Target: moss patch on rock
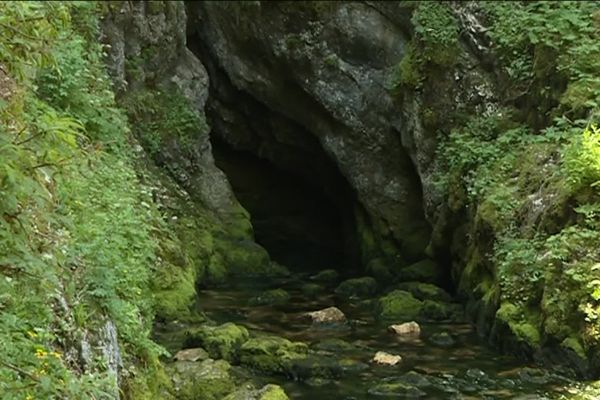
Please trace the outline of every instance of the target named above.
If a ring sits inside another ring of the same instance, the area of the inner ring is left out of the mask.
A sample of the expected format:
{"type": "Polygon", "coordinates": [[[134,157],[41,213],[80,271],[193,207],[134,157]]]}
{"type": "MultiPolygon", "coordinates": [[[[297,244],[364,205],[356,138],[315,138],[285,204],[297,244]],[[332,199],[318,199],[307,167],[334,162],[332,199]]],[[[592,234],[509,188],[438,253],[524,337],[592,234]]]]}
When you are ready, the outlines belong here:
{"type": "Polygon", "coordinates": [[[363,277],[359,278],[355,278],[344,281],[335,289],[335,293],[341,297],[352,298],[362,298],[369,297],[373,295],[377,292],[378,285],[375,279],[371,277],[363,277]]]}
{"type": "Polygon", "coordinates": [[[227,323],[217,326],[204,326],[186,331],[187,338],[185,343],[186,347],[193,347],[200,346],[207,350],[212,358],[222,358],[229,361],[236,361],[241,347],[249,338],[249,334],[246,328],[232,323],[227,323]]]}
{"type": "Polygon", "coordinates": [[[308,348],[306,344],[299,342],[292,342],[286,339],[275,336],[260,337],[252,338],[244,343],[240,350],[240,363],[260,371],[273,374],[283,373],[289,371],[290,365],[293,360],[307,358],[308,348]]]}
{"type": "Polygon", "coordinates": [[[376,307],[376,312],[379,319],[384,320],[398,322],[411,321],[419,318],[423,309],[423,302],[413,297],[413,295],[409,292],[401,290],[395,290],[380,298],[379,297],[376,307]]]}

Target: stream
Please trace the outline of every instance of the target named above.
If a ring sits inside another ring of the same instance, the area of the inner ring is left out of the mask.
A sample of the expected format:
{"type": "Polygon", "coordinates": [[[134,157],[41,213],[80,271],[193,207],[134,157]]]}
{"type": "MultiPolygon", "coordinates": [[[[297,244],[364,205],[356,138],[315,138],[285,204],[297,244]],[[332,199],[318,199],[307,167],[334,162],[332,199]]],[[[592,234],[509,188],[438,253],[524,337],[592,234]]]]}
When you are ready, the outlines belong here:
{"type": "MultiPolygon", "coordinates": [[[[571,397],[581,392],[582,384],[556,373],[526,364],[512,357],[500,354],[484,344],[468,323],[421,323],[420,338],[408,338],[388,333],[386,324],[378,322],[374,317],[368,300],[344,300],[327,290],[319,295],[307,295],[301,286],[309,282],[307,276],[296,274],[277,282],[269,282],[268,287],[242,286],[200,291],[200,311],[217,324],[232,322],[246,327],[252,334],[269,334],[308,344],[312,350],[334,361],[355,360],[353,367],[345,370],[343,375],[329,379],[320,378],[300,379],[288,376],[266,376],[238,366],[237,373],[258,384],[275,383],[284,388],[290,399],[330,400],[419,398],[424,399],[515,399],[523,400],[544,399],[587,399],[596,397],[571,397]],[[334,305],[343,311],[349,322],[342,327],[324,328],[315,325],[304,315],[308,312],[322,309],[334,305]],[[279,305],[249,305],[252,298],[268,288],[283,288],[290,294],[289,302],[279,305]],[[371,360],[378,350],[402,356],[402,361],[394,366],[373,364],[371,360]]],[[[158,331],[158,338],[171,351],[176,350],[176,338],[168,333],[158,331]]]]}

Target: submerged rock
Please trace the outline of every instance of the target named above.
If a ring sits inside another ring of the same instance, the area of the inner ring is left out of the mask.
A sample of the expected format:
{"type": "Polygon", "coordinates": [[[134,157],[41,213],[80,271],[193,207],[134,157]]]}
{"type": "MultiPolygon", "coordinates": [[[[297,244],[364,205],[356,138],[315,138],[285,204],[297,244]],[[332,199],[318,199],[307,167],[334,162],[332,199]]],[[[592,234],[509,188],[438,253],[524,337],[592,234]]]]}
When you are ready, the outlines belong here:
{"type": "Polygon", "coordinates": [[[382,351],[378,351],[374,356],[372,360],[374,362],[378,364],[387,365],[393,366],[396,365],[402,361],[402,357],[401,356],[388,353],[382,351]]]}
{"type": "Polygon", "coordinates": [[[325,339],[315,344],[313,348],[317,350],[321,350],[335,352],[351,350],[355,348],[355,346],[342,339],[336,338],[332,338],[328,339],[325,339]]]}
{"type": "Polygon", "coordinates": [[[328,307],[328,308],[321,310],[307,313],[306,315],[311,318],[314,324],[341,324],[346,322],[346,317],[342,311],[335,307],[328,307]]]}
{"type": "Polygon", "coordinates": [[[314,281],[326,284],[332,284],[336,283],[339,279],[339,273],[335,270],[331,269],[327,269],[321,271],[315,275],[313,275],[310,279],[314,280],[314,281]]]}
{"type": "Polygon", "coordinates": [[[188,361],[192,362],[201,361],[209,358],[209,354],[205,350],[201,348],[191,348],[185,349],[180,351],[175,354],[174,359],[176,361],[188,361]]]}
{"type": "Polygon", "coordinates": [[[302,284],[301,290],[304,295],[309,298],[315,298],[320,294],[324,292],[325,292],[325,287],[319,284],[315,283],[307,283],[303,285],[302,284]]]}
{"type": "Polygon", "coordinates": [[[377,283],[375,279],[371,277],[363,277],[357,278],[349,279],[343,282],[335,289],[335,293],[343,297],[352,298],[361,298],[368,297],[374,295],[377,291],[377,283]]]}
{"type": "Polygon", "coordinates": [[[274,290],[269,290],[262,293],[253,297],[249,300],[249,304],[254,306],[261,305],[282,305],[287,303],[290,299],[290,294],[286,291],[282,289],[272,289],[274,290]]]}
{"type": "Polygon", "coordinates": [[[419,389],[419,388],[409,384],[397,381],[384,381],[372,387],[368,390],[368,393],[373,396],[391,397],[410,398],[417,398],[422,397],[426,395],[426,393],[419,389]]]}
{"type": "Polygon", "coordinates": [[[204,326],[194,329],[188,330],[187,334],[188,338],[186,341],[186,345],[199,345],[208,351],[212,358],[222,358],[231,361],[237,360],[238,352],[243,343],[248,340],[249,334],[246,328],[232,323],[226,323],[219,326],[204,326]]]}
{"type": "Polygon", "coordinates": [[[446,332],[442,332],[440,333],[436,333],[431,336],[430,336],[428,340],[433,344],[440,347],[450,347],[454,346],[456,342],[452,336],[448,333],[446,332]]]}
{"type": "Polygon", "coordinates": [[[398,335],[406,336],[419,337],[421,330],[419,325],[416,321],[406,322],[406,323],[390,325],[387,330],[398,335]]]}

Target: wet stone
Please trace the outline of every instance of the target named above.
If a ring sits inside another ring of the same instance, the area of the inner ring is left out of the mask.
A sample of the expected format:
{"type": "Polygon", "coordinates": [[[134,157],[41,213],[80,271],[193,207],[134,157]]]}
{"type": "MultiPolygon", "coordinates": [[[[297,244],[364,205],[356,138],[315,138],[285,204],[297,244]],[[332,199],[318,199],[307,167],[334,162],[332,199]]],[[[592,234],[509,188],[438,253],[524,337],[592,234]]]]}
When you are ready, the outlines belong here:
{"type": "Polygon", "coordinates": [[[406,323],[390,325],[387,330],[398,335],[405,336],[419,337],[421,330],[419,325],[416,321],[406,322],[406,323]]]}
{"type": "Polygon", "coordinates": [[[201,361],[209,358],[209,354],[205,350],[201,348],[191,348],[185,349],[180,351],[176,353],[174,357],[174,361],[187,361],[192,362],[201,361]]]}
{"type": "Polygon", "coordinates": [[[374,363],[384,365],[394,366],[398,364],[402,361],[402,357],[401,356],[388,353],[382,351],[378,351],[374,356],[372,360],[374,363]]]}
{"type": "Polygon", "coordinates": [[[456,343],[455,339],[448,333],[446,332],[442,332],[440,333],[436,333],[430,336],[428,340],[434,345],[438,346],[439,347],[451,347],[455,345],[456,343]]]}
{"type": "Polygon", "coordinates": [[[346,322],[346,317],[342,311],[335,307],[328,307],[328,308],[321,310],[307,313],[306,315],[311,318],[314,324],[342,324],[346,322]]]}

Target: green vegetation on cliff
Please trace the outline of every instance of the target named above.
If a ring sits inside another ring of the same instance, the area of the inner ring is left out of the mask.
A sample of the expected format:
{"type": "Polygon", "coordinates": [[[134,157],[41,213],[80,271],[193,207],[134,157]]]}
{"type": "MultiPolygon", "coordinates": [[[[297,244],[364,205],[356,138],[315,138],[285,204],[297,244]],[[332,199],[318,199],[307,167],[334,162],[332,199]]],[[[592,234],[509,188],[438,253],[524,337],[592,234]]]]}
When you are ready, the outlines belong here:
{"type": "Polygon", "coordinates": [[[125,114],[117,107],[103,62],[102,46],[97,42],[99,10],[96,3],[6,2],[0,6],[0,81],[0,250],[0,391],[4,399],[115,398],[120,389],[129,397],[150,398],[168,385],[157,359],[164,351],[149,338],[155,308],[168,316],[186,309],[194,293],[193,285],[181,294],[186,300],[166,307],[154,304],[155,272],[163,267],[164,242],[178,240],[165,227],[163,218],[154,202],[151,188],[142,182],[135,169],[136,157],[125,114]],[[122,384],[117,386],[117,370],[122,384]]]}
{"type": "MultiPolygon", "coordinates": [[[[535,349],[544,346],[561,347],[575,352],[584,361],[600,349],[600,287],[597,243],[600,233],[600,168],[600,133],[597,128],[600,63],[598,39],[600,32],[598,6],[597,2],[486,2],[475,11],[486,20],[491,53],[495,58],[494,74],[501,100],[477,115],[454,114],[449,125],[436,127],[440,132],[435,180],[441,193],[446,193],[445,207],[455,216],[457,233],[463,232],[466,242],[456,241],[451,251],[456,255],[455,276],[460,277],[459,291],[472,302],[474,312],[484,314],[497,311],[495,321],[486,328],[500,333],[507,328],[520,341],[535,349]]],[[[422,27],[416,30],[413,46],[423,42],[423,32],[454,32],[455,20],[447,19],[452,29],[435,30],[440,18],[422,18],[424,8],[434,7],[424,3],[418,6],[413,17],[422,27]]],[[[401,72],[416,70],[420,75],[419,82],[434,81],[435,67],[407,59],[411,67],[399,65],[401,72]]],[[[412,74],[399,76],[404,88],[415,84],[412,74]]],[[[466,10],[437,2],[436,7],[445,7],[457,16],[466,10]]],[[[429,112],[440,116],[445,111],[433,102],[429,112]]],[[[454,44],[448,42],[445,52],[454,53],[454,44]]]]}

